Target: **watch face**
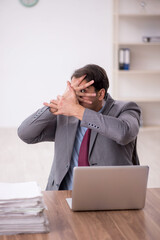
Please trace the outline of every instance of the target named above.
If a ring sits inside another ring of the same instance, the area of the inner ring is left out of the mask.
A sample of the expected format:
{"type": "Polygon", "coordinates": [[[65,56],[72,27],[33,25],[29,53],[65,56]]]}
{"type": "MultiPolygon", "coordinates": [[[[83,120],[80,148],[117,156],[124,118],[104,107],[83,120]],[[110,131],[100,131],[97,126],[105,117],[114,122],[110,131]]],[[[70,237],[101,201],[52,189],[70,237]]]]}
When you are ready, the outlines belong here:
{"type": "Polygon", "coordinates": [[[27,7],[31,7],[35,5],[35,3],[36,5],[39,0],[20,0],[20,1],[23,5],[27,7]]]}

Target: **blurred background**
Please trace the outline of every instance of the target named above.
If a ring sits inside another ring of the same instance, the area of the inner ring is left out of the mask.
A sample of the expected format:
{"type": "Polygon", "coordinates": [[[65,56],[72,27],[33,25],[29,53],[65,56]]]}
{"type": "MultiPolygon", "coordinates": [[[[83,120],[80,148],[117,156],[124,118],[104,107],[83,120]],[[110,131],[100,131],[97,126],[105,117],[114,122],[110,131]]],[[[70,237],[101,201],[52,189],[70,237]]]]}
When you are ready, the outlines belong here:
{"type": "MultiPolygon", "coordinates": [[[[58,94],[62,94],[65,89],[66,84],[75,69],[79,68],[89,63],[97,64],[103,67],[107,72],[110,82],[109,92],[114,95],[116,77],[114,73],[115,49],[114,43],[115,19],[114,21],[115,10],[114,1],[110,0],[39,0],[35,6],[31,7],[24,6],[20,0],[0,0],[0,182],[37,181],[43,190],[45,189],[52,162],[54,151],[54,143],[41,143],[33,145],[27,145],[20,140],[17,135],[17,128],[25,118],[43,106],[43,102],[55,98],[58,94]]],[[[140,131],[138,139],[138,148],[141,164],[145,164],[150,166],[149,187],[160,187],[159,168],[160,170],[159,158],[160,152],[159,148],[160,134],[159,128],[148,129],[140,131]]]]}

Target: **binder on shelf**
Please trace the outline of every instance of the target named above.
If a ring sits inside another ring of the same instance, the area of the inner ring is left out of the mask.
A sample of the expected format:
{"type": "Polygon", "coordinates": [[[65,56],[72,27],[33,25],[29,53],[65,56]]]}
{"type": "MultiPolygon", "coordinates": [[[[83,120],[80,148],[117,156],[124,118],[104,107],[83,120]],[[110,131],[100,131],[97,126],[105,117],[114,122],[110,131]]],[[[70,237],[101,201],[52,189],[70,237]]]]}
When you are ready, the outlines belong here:
{"type": "Polygon", "coordinates": [[[119,51],[119,64],[118,62],[119,66],[119,70],[129,70],[130,68],[130,49],[128,48],[120,48],[119,51]]]}
{"type": "Polygon", "coordinates": [[[127,47],[124,51],[124,70],[129,70],[130,68],[130,49],[128,48],[127,47]]]}
{"type": "Polygon", "coordinates": [[[119,50],[119,70],[123,70],[124,68],[124,50],[125,49],[121,48],[119,50]]]}

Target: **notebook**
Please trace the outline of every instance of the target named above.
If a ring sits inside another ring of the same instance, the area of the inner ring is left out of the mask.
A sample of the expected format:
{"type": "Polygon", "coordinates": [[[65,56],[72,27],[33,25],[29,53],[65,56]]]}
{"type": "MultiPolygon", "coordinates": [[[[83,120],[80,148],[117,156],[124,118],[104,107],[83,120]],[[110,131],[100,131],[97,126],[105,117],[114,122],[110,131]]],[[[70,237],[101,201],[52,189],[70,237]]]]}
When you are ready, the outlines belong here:
{"type": "Polygon", "coordinates": [[[74,167],[72,198],[68,198],[66,199],[70,207],[73,211],[110,210],[115,210],[142,209],[145,205],[146,193],[149,167],[147,166],[131,165],[133,166],[110,166],[78,167],[74,167]]]}

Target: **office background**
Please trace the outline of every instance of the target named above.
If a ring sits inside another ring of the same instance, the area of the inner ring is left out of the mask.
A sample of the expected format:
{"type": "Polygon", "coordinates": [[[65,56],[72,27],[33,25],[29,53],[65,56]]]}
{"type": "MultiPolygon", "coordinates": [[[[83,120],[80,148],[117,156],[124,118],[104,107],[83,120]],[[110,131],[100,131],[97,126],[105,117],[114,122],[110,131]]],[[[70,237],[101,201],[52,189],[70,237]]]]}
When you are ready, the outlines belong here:
{"type": "MultiPolygon", "coordinates": [[[[18,138],[16,133],[18,125],[29,115],[42,106],[43,101],[48,101],[64,91],[67,81],[75,69],[89,63],[95,63],[105,68],[108,74],[110,81],[110,93],[112,94],[113,43],[112,13],[112,0],[67,0],[39,0],[38,4],[30,8],[24,7],[19,0],[0,0],[0,33],[1,37],[0,44],[0,117],[0,181],[15,182],[36,180],[44,190],[46,184],[52,161],[54,150],[52,143],[42,143],[35,145],[28,145],[24,143],[18,138]]],[[[141,163],[151,165],[151,175],[149,179],[149,186],[155,187],[160,185],[158,170],[159,166],[158,158],[160,154],[159,145],[160,136],[159,131],[150,132],[146,131],[139,134],[138,147],[141,163]]]]}

